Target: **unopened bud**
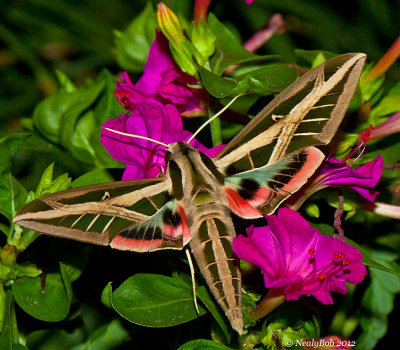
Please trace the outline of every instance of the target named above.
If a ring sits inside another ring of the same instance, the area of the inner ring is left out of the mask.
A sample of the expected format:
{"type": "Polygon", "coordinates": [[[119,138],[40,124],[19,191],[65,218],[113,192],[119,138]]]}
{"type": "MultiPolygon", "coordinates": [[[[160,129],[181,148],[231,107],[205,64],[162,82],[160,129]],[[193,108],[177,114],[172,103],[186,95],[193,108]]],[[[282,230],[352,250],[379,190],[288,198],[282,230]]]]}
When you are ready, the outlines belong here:
{"type": "Polygon", "coordinates": [[[175,61],[183,71],[191,75],[195,75],[197,71],[197,67],[192,58],[194,56],[198,60],[201,56],[197,50],[190,41],[186,38],[182,27],[178,18],[173,11],[168,8],[165,4],[161,3],[158,5],[157,16],[157,21],[161,31],[170,43],[170,49],[175,61]]]}
{"type": "MultiPolygon", "coordinates": [[[[206,62],[210,56],[214,53],[215,49],[215,40],[216,40],[215,36],[209,28],[204,20],[200,20],[197,25],[192,27],[191,39],[193,44],[200,54],[203,62],[206,62]]],[[[202,62],[198,63],[203,66],[202,62]]]]}
{"type": "Polygon", "coordinates": [[[7,245],[6,244],[2,250],[1,248],[0,254],[0,258],[3,264],[9,266],[15,263],[17,255],[17,250],[15,246],[7,245]]]}
{"type": "Polygon", "coordinates": [[[168,8],[164,3],[158,4],[157,17],[157,21],[160,28],[162,32],[169,42],[176,47],[180,47],[182,42],[185,38],[184,33],[178,18],[173,11],[168,8]]]}

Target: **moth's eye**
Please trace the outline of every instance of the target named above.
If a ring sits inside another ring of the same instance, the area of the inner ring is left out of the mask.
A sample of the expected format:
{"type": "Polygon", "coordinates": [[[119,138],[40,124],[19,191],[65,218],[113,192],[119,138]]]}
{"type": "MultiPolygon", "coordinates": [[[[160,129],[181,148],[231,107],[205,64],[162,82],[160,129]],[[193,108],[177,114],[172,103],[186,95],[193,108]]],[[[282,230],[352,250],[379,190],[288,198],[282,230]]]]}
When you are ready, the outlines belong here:
{"type": "Polygon", "coordinates": [[[168,151],[165,153],[164,159],[167,166],[171,158],[172,153],[168,151]]]}

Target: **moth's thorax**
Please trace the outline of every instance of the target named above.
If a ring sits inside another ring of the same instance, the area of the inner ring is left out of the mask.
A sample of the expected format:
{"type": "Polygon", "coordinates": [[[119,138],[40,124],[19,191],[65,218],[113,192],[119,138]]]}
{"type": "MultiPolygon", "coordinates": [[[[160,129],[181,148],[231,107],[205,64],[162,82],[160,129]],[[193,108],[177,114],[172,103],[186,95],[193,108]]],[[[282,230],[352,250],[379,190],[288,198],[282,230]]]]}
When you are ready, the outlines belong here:
{"type": "Polygon", "coordinates": [[[178,200],[183,200],[183,202],[190,202],[194,204],[209,203],[219,200],[221,196],[220,192],[224,183],[224,176],[219,172],[212,159],[198,150],[187,144],[182,142],[176,142],[170,146],[171,156],[168,165],[167,171],[172,184],[171,194],[178,200]]]}

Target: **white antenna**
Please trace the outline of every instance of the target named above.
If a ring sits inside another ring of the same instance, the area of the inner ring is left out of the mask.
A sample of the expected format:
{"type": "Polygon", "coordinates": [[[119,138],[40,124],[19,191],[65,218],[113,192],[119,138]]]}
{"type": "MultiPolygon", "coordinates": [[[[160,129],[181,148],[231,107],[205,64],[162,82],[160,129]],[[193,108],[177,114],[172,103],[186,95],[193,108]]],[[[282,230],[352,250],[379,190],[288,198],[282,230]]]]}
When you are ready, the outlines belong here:
{"type": "Polygon", "coordinates": [[[160,141],[150,138],[143,136],[126,133],[115,130],[105,127],[102,128],[111,132],[125,136],[142,139],[153,142],[166,147],[167,149],[169,146],[169,145],[160,141]]]}
{"type": "Polygon", "coordinates": [[[206,125],[207,125],[222,114],[226,109],[230,107],[237,98],[243,96],[243,94],[235,97],[226,105],[212,117],[205,122],[189,139],[187,142],[189,144],[206,125]]]}

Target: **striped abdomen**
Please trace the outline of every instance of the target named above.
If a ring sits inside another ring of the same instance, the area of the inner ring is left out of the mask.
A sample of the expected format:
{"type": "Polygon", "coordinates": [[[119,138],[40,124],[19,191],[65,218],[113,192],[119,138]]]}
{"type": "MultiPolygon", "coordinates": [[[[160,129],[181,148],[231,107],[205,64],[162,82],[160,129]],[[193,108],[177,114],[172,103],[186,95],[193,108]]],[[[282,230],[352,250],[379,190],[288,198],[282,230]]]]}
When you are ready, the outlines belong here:
{"type": "Polygon", "coordinates": [[[230,216],[229,209],[223,205],[215,205],[212,207],[220,207],[218,212],[208,214],[196,222],[197,234],[194,231],[195,227],[193,227],[192,236],[190,247],[203,276],[215,298],[224,311],[233,328],[241,334],[243,330],[243,324],[241,294],[241,277],[237,259],[235,257],[232,248],[232,240],[236,236],[234,227],[230,216]]]}
{"type": "Polygon", "coordinates": [[[234,255],[232,248],[232,241],[236,235],[225,193],[224,175],[220,173],[211,159],[190,146],[181,142],[177,142],[171,146],[172,156],[167,168],[172,182],[171,194],[178,202],[185,212],[191,236],[190,247],[199,268],[216,300],[222,308],[234,329],[241,334],[243,330],[243,322],[241,296],[241,277],[238,262],[234,255]]]}

